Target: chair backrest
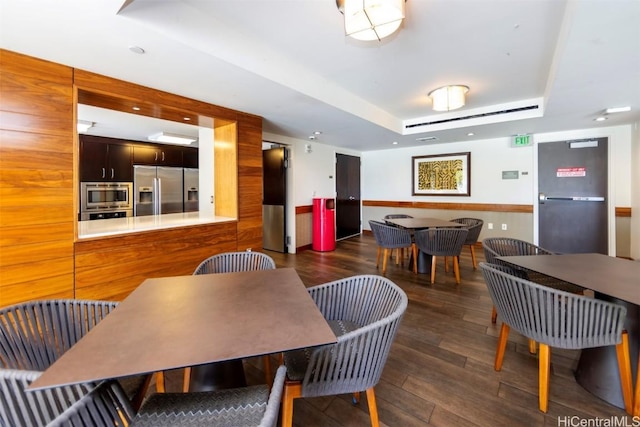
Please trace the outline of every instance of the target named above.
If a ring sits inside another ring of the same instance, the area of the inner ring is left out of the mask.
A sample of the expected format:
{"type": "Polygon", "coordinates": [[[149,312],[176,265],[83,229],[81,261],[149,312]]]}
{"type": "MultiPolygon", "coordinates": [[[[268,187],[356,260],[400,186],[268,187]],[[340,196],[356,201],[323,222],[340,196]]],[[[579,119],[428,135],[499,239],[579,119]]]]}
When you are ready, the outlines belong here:
{"type": "Polygon", "coordinates": [[[468,231],[467,237],[466,238],[465,245],[475,244],[478,240],[483,224],[483,220],[475,218],[470,218],[465,217],[461,218],[455,218],[450,221],[455,222],[465,225],[468,231]]]}
{"type": "Polygon", "coordinates": [[[537,255],[549,255],[555,253],[525,241],[517,239],[504,237],[491,237],[483,239],[482,243],[486,261],[492,264],[505,264],[500,260],[495,257],[504,256],[537,255]]]}
{"type": "Polygon", "coordinates": [[[398,227],[387,225],[381,222],[369,220],[369,224],[377,244],[379,247],[388,248],[402,248],[411,246],[412,242],[411,234],[409,230],[398,227]]]}
{"type": "Polygon", "coordinates": [[[568,349],[578,349],[614,345],[620,342],[627,309],[621,305],[540,285],[508,273],[501,267],[481,262],[480,266],[492,300],[498,314],[507,325],[529,338],[553,347],[568,349]]]}
{"type": "Polygon", "coordinates": [[[0,366],[6,368],[39,371],[44,371],[96,325],[117,306],[117,302],[63,299],[26,302],[0,309],[0,366]]]}
{"type": "Polygon", "coordinates": [[[379,380],[400,322],[407,306],[407,296],[403,290],[387,278],[375,275],[359,275],[309,288],[308,291],[327,321],[340,320],[360,325],[356,329],[339,336],[336,344],[313,348],[302,384],[302,396],[307,397],[351,393],[365,390],[375,385],[379,380]]]}
{"type": "Polygon", "coordinates": [[[40,376],[41,372],[33,371],[6,369],[0,369],[0,425],[5,426],[37,427],[41,426],[56,427],[60,426],[71,427],[111,427],[127,425],[133,416],[134,412],[118,383],[114,381],[104,381],[96,386],[91,384],[82,384],[58,387],[51,389],[31,391],[26,390],[31,383],[40,376]]]}
{"type": "Polygon", "coordinates": [[[469,231],[465,228],[436,228],[430,229],[419,230],[415,232],[414,237],[416,245],[420,250],[430,255],[437,256],[459,256],[464,245],[469,231]]]}
{"type": "Polygon", "coordinates": [[[269,256],[261,252],[245,251],[240,252],[230,252],[213,255],[202,262],[195,270],[193,274],[196,275],[203,274],[224,273],[272,269],[276,269],[275,261],[269,256]]]}
{"type": "Polygon", "coordinates": [[[413,218],[413,216],[405,214],[388,214],[384,216],[385,221],[387,219],[392,219],[409,218],[413,218]]]}

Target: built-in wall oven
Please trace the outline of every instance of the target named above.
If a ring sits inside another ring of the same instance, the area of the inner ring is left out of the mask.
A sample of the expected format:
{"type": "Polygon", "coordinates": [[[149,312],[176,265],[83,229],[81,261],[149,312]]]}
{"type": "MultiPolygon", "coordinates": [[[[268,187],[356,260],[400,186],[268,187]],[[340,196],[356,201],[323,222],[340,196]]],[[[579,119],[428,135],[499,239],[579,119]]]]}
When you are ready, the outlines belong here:
{"type": "Polygon", "coordinates": [[[133,215],[132,182],[81,182],[80,205],[80,220],[90,220],[126,217],[133,215]]]}

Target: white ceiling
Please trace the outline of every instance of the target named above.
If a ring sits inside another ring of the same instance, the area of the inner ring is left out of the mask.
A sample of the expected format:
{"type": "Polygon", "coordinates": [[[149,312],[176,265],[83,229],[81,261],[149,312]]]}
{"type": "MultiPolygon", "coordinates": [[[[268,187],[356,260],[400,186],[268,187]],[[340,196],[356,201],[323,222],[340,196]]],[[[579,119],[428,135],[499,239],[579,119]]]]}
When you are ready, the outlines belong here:
{"type": "Polygon", "coordinates": [[[640,121],[640,0],[406,0],[406,19],[399,32],[381,42],[359,42],[343,36],[342,17],[331,0],[0,0],[0,47],[264,117],[264,131],[305,140],[315,131],[322,131],[315,141],[359,151],[425,145],[416,138],[434,135],[439,143],[625,124],[640,121]],[[544,117],[403,135],[404,121],[428,121],[453,115],[433,113],[427,92],[446,84],[464,84],[470,86],[467,105],[453,114],[470,114],[514,102],[542,97],[544,117]],[[632,112],[614,114],[601,124],[593,121],[606,107],[631,106],[632,112]],[[145,54],[131,53],[129,46],[143,47],[145,54]]]}

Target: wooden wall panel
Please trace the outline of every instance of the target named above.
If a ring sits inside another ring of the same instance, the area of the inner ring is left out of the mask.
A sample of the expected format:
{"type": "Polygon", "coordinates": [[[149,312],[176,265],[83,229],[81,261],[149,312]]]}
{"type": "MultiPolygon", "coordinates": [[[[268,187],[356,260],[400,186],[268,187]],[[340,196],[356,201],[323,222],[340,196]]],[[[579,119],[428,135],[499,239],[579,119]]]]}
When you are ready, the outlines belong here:
{"type": "Polygon", "coordinates": [[[254,116],[240,115],[242,119],[238,123],[238,191],[239,195],[238,206],[239,210],[238,219],[238,248],[242,250],[248,248],[262,248],[262,181],[263,177],[262,154],[262,119],[254,116]]]}
{"type": "Polygon", "coordinates": [[[27,280],[16,284],[10,284],[4,285],[1,289],[1,298],[3,305],[8,305],[24,301],[44,299],[70,298],[74,297],[72,286],[74,279],[72,272],[71,274],[63,274],[58,276],[38,277],[31,281],[27,280]]]}
{"type": "Polygon", "coordinates": [[[0,233],[0,306],[31,299],[73,296],[73,234],[75,219],[73,204],[73,163],[74,132],[72,82],[73,72],[71,68],[2,50],[0,96],[0,233]]]}
{"type": "Polygon", "coordinates": [[[162,230],[94,240],[76,242],[76,298],[120,300],[124,298],[147,278],[183,275],[191,275],[201,261],[214,254],[236,249],[236,222],[229,222],[183,228],[162,230]]]}
{"type": "Polygon", "coordinates": [[[201,260],[215,253],[238,250],[240,240],[243,247],[260,248],[262,243],[261,189],[262,185],[261,145],[262,121],[260,117],[76,69],[0,49],[0,164],[0,306],[32,299],[70,297],[110,299],[121,299],[146,278],[190,273],[201,260]],[[188,115],[200,126],[232,126],[234,150],[231,160],[234,170],[228,181],[241,182],[246,192],[236,191],[232,206],[237,222],[167,230],[75,242],[77,168],[74,158],[77,154],[74,119],[76,94],[80,102],[131,113],[133,105],[142,106],[140,114],[177,121],[188,115]],[[238,194],[248,199],[238,206],[238,194]],[[238,177],[238,173],[246,173],[247,177],[238,177]]]}
{"type": "Polygon", "coordinates": [[[215,205],[215,215],[238,218],[238,173],[237,160],[238,156],[237,151],[237,123],[232,123],[218,126],[214,130],[214,183],[215,205]]]}

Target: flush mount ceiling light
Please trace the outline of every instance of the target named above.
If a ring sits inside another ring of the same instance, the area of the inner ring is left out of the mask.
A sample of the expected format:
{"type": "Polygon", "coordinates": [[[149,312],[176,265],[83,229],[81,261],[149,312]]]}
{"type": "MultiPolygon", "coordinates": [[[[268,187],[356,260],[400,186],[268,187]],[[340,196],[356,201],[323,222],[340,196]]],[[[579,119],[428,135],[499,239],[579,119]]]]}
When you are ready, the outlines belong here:
{"type": "Polygon", "coordinates": [[[79,120],[77,123],[77,132],[81,133],[86,132],[92,127],[93,127],[94,123],[90,121],[79,120]]]}
{"type": "Polygon", "coordinates": [[[149,136],[148,139],[152,141],[159,142],[167,143],[184,145],[188,145],[197,140],[191,137],[175,134],[164,132],[159,133],[155,134],[149,136]]]}
{"type": "Polygon", "coordinates": [[[404,17],[404,6],[406,0],[336,0],[336,4],[340,12],[344,15],[345,31],[346,35],[358,40],[367,41],[380,40],[394,33],[400,26],[404,17]]]}
{"type": "Polygon", "coordinates": [[[459,85],[451,85],[447,86],[441,87],[432,91],[428,94],[432,101],[433,109],[436,111],[451,111],[463,107],[465,104],[465,95],[469,90],[469,86],[459,85]]]}
{"type": "Polygon", "coordinates": [[[623,112],[627,112],[631,110],[631,107],[629,106],[623,106],[625,107],[621,107],[607,108],[605,111],[606,114],[610,114],[623,112]]]}

